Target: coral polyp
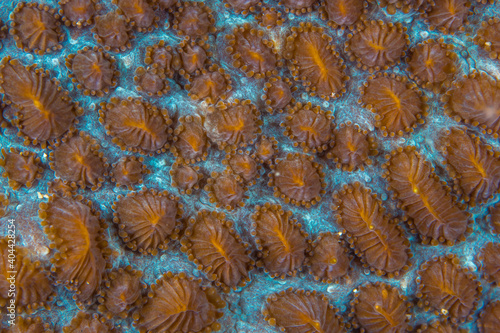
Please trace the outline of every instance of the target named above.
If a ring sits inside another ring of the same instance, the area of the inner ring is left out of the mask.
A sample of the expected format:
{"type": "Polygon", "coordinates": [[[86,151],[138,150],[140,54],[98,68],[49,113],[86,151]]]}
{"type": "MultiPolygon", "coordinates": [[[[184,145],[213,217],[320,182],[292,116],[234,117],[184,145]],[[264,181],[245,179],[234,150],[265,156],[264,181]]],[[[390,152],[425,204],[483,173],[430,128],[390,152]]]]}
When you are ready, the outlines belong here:
{"type": "Polygon", "coordinates": [[[355,317],[355,327],[360,327],[367,332],[390,332],[399,333],[406,332],[408,328],[407,317],[407,309],[409,306],[406,301],[405,297],[401,295],[398,289],[383,283],[374,283],[361,286],[356,292],[354,301],[352,303],[352,309],[351,316],[355,317]]]}
{"type": "Polygon", "coordinates": [[[186,163],[193,163],[205,159],[207,154],[206,151],[208,147],[207,138],[200,118],[189,116],[185,118],[181,117],[179,120],[180,124],[174,131],[174,140],[173,149],[174,155],[182,158],[186,163]]]}
{"type": "Polygon", "coordinates": [[[224,99],[228,96],[228,92],[232,89],[230,76],[221,68],[215,65],[211,65],[208,70],[202,70],[200,74],[194,77],[190,77],[190,82],[185,85],[185,89],[189,91],[188,95],[194,100],[201,100],[211,104],[214,104],[220,100],[224,99]]]}
{"type": "Polygon", "coordinates": [[[182,1],[180,7],[178,7],[174,13],[173,27],[179,35],[188,37],[192,39],[202,38],[203,39],[207,38],[209,33],[213,33],[217,30],[214,25],[215,21],[212,15],[212,10],[201,2],[182,1]]]}
{"type": "Polygon", "coordinates": [[[42,226],[56,252],[51,260],[53,266],[51,270],[55,273],[56,280],[75,293],[75,299],[82,303],[88,303],[99,288],[107,265],[106,260],[109,253],[103,231],[105,224],[100,219],[98,214],[92,208],[91,203],[86,203],[71,199],[63,198],[56,196],[51,196],[48,202],[40,203],[39,215],[42,220],[42,226]]]}
{"type": "Polygon", "coordinates": [[[339,128],[334,131],[334,146],[327,154],[327,158],[333,158],[336,163],[337,168],[350,172],[359,169],[364,170],[365,165],[366,166],[372,165],[372,160],[369,158],[378,154],[377,147],[378,146],[374,138],[368,135],[368,131],[360,129],[357,125],[348,122],[344,124],[340,124],[339,128]]]}
{"type": "Polygon", "coordinates": [[[3,176],[9,178],[9,184],[14,190],[18,189],[23,185],[29,188],[34,184],[35,180],[41,178],[43,170],[40,164],[40,158],[33,153],[27,151],[19,152],[13,148],[8,152],[2,149],[2,158],[0,158],[0,165],[4,170],[3,176]]]}
{"type": "Polygon", "coordinates": [[[14,36],[17,47],[29,52],[33,52],[41,55],[59,50],[63,47],[60,43],[64,40],[64,35],[59,27],[60,23],[57,19],[58,18],[55,13],[55,9],[34,2],[32,3],[19,3],[11,16],[12,21],[11,25],[10,34],[14,36]]]}
{"type": "Polygon", "coordinates": [[[71,135],[63,138],[62,143],[52,147],[53,151],[50,153],[51,167],[55,172],[57,176],[70,183],[72,187],[78,186],[82,188],[89,187],[94,190],[101,186],[105,176],[107,176],[107,169],[108,165],[103,157],[102,153],[99,153],[99,146],[95,140],[81,131],[79,135],[71,135]]]}
{"type": "Polygon", "coordinates": [[[228,155],[224,161],[223,159],[223,164],[227,164],[229,170],[230,170],[242,180],[242,181],[252,185],[255,183],[255,178],[259,177],[258,173],[259,167],[256,161],[250,156],[248,151],[244,153],[240,151],[237,153],[228,155]]]}
{"type": "Polygon", "coordinates": [[[290,288],[277,294],[273,294],[268,297],[266,306],[262,311],[266,321],[273,326],[278,326],[281,331],[300,332],[326,332],[339,333],[346,332],[342,318],[337,314],[337,310],[330,305],[327,297],[314,291],[296,290],[290,288]]]}
{"type": "Polygon", "coordinates": [[[455,320],[463,321],[472,319],[471,315],[477,304],[477,299],[481,293],[481,288],[474,275],[459,265],[459,260],[452,255],[445,257],[437,257],[432,260],[425,262],[420,268],[417,280],[419,290],[417,296],[422,299],[422,304],[433,309],[437,312],[445,313],[455,320]]]}
{"type": "Polygon", "coordinates": [[[345,66],[342,60],[332,44],[332,38],[327,35],[322,28],[316,27],[308,23],[292,28],[291,33],[286,39],[285,52],[284,57],[289,61],[289,69],[296,80],[301,80],[303,84],[312,95],[317,95],[327,100],[340,97],[345,91],[345,82],[350,78],[344,74],[345,66]]]}
{"type": "Polygon", "coordinates": [[[143,184],[143,175],[149,172],[149,171],[143,163],[145,158],[141,157],[137,158],[134,156],[127,156],[120,158],[118,162],[113,164],[110,174],[112,182],[116,183],[116,187],[125,186],[129,189],[132,189],[132,185],[143,184]]]}
{"type": "Polygon", "coordinates": [[[203,176],[199,171],[199,167],[197,166],[192,167],[181,162],[175,162],[169,172],[172,179],[172,186],[178,188],[181,194],[192,194],[194,190],[199,190],[199,183],[203,176]]]}
{"type": "Polygon", "coordinates": [[[409,262],[411,255],[408,241],[404,236],[400,228],[392,222],[384,212],[384,208],[371,190],[364,187],[359,183],[354,184],[345,186],[343,191],[334,194],[333,204],[332,208],[338,211],[337,220],[347,233],[351,245],[355,250],[357,255],[373,270],[379,275],[388,274],[391,276],[400,274],[401,270],[408,270],[409,262]]]}
{"type": "Polygon", "coordinates": [[[127,149],[131,151],[147,154],[159,153],[165,151],[169,146],[169,141],[172,131],[170,127],[172,121],[169,117],[168,110],[164,109],[160,109],[150,104],[137,99],[135,100],[122,100],[115,98],[111,98],[110,102],[101,104],[100,116],[99,121],[104,125],[107,134],[113,137],[113,142],[120,146],[123,150],[127,149]]]}
{"type": "Polygon", "coordinates": [[[354,28],[355,24],[364,16],[366,4],[364,0],[328,0],[324,2],[323,9],[323,18],[329,20],[329,25],[334,28],[341,27],[347,27],[354,28]]]}
{"type": "Polygon", "coordinates": [[[114,316],[120,316],[124,318],[128,315],[131,310],[141,304],[142,298],[141,293],[144,286],[141,281],[142,276],[142,272],[135,270],[130,266],[126,266],[125,268],[116,269],[110,272],[107,279],[104,283],[105,287],[100,293],[98,300],[100,304],[98,308],[100,312],[105,313],[105,316],[110,319],[114,316]]]}
{"type": "Polygon", "coordinates": [[[108,14],[95,17],[95,24],[92,30],[94,33],[94,37],[99,44],[103,45],[105,50],[112,50],[116,52],[120,51],[124,51],[132,46],[130,41],[132,37],[129,31],[130,29],[126,22],[125,17],[114,12],[109,12],[108,14]]]}
{"type": "Polygon", "coordinates": [[[75,54],[70,54],[66,60],[66,66],[74,73],[69,77],[74,76],[73,82],[77,83],[77,88],[84,89],[84,94],[96,95],[102,97],[104,93],[109,93],[109,89],[117,85],[117,78],[119,74],[115,67],[115,59],[111,57],[101,49],[95,47],[92,49],[86,47],[75,54]]]}
{"type": "Polygon", "coordinates": [[[425,243],[430,242],[435,245],[443,241],[452,244],[459,240],[464,238],[468,223],[468,213],[464,212],[454,201],[435,174],[431,165],[423,156],[416,151],[415,147],[404,147],[392,152],[391,156],[388,156],[389,160],[383,167],[387,170],[385,176],[390,188],[397,192],[397,197],[410,219],[410,226],[416,229],[425,243]]]}
{"type": "Polygon", "coordinates": [[[447,169],[450,174],[456,183],[456,191],[463,194],[464,200],[473,205],[486,202],[494,196],[500,189],[500,153],[492,151],[480,138],[459,128],[452,128],[441,135],[441,150],[447,161],[447,169]]]}
{"type": "Polygon", "coordinates": [[[118,225],[119,235],[129,248],[142,254],[149,254],[156,255],[159,250],[167,250],[169,241],[177,239],[180,231],[181,225],[179,220],[183,213],[182,204],[178,203],[179,198],[175,197],[167,192],[160,192],[151,189],[138,192],[130,192],[126,197],[119,197],[117,201],[113,203],[114,216],[113,221],[118,225]]]}
{"type": "Polygon", "coordinates": [[[306,233],[301,229],[301,225],[291,218],[293,214],[289,211],[284,211],[281,206],[267,203],[263,206],[256,206],[256,210],[253,216],[252,233],[254,235],[257,248],[260,252],[257,267],[263,267],[273,277],[281,277],[282,279],[286,276],[295,276],[298,271],[302,270],[302,266],[305,261],[309,246],[306,233]]]}
{"type": "Polygon", "coordinates": [[[480,333],[493,333],[499,327],[500,323],[500,301],[495,301],[489,303],[481,313],[480,318],[477,326],[480,333]]]}
{"type": "Polygon", "coordinates": [[[434,2],[427,10],[426,14],[424,15],[425,21],[429,24],[431,29],[438,29],[443,32],[447,33],[451,32],[455,32],[459,30],[464,30],[463,26],[468,23],[467,20],[470,4],[467,0],[441,0],[443,1],[434,2]]]}
{"type": "Polygon", "coordinates": [[[241,241],[241,237],[237,234],[233,228],[233,223],[225,220],[225,215],[215,212],[205,211],[201,211],[195,218],[191,218],[185,231],[185,237],[180,241],[183,245],[182,250],[187,253],[189,258],[197,265],[199,269],[204,271],[210,280],[216,281],[216,285],[220,285],[226,292],[233,289],[244,286],[250,281],[249,272],[253,267],[253,261],[249,256],[248,244],[241,241]]]}
{"type": "Polygon", "coordinates": [[[375,119],[375,126],[380,128],[385,136],[403,135],[406,132],[411,132],[420,124],[424,123],[423,117],[427,115],[426,107],[425,103],[426,99],[417,89],[407,82],[407,78],[384,73],[371,76],[362,91],[361,103],[376,114],[375,119]]]}
{"type": "Polygon", "coordinates": [[[324,186],[322,167],[321,165],[313,161],[312,157],[298,154],[288,154],[286,158],[277,160],[272,172],[269,174],[270,178],[269,186],[274,187],[275,196],[283,198],[286,203],[290,202],[298,206],[301,205],[308,207],[317,203],[321,200],[321,196],[324,192],[323,188],[324,186]]]}
{"type": "Polygon", "coordinates": [[[329,232],[320,234],[312,244],[312,256],[307,261],[307,265],[309,268],[309,272],[314,278],[316,280],[327,283],[332,283],[347,275],[350,269],[350,259],[345,243],[341,240],[339,235],[329,232]]]}
{"type": "Polygon", "coordinates": [[[19,312],[25,312],[30,313],[40,308],[47,306],[51,302],[54,291],[48,272],[42,267],[40,261],[32,262],[29,258],[29,254],[26,248],[18,248],[14,251],[11,250],[15,248],[15,240],[10,238],[0,238],[0,305],[5,306],[9,301],[9,295],[12,291],[11,284],[12,280],[16,280],[16,289],[17,293],[15,303],[19,312]]]}
{"type": "Polygon", "coordinates": [[[409,42],[409,37],[405,32],[407,28],[398,23],[394,25],[391,23],[387,24],[381,21],[368,21],[362,29],[350,35],[350,39],[346,44],[346,50],[352,60],[356,60],[362,69],[374,70],[385,69],[399,62],[409,42]]]}
{"type": "Polygon", "coordinates": [[[417,82],[427,88],[432,88],[438,91],[451,85],[451,81],[456,70],[456,53],[452,52],[453,47],[438,41],[431,40],[427,40],[410,49],[410,56],[408,62],[410,74],[417,82]]]}
{"type": "Polygon", "coordinates": [[[489,57],[495,59],[495,58],[500,59],[500,35],[499,31],[500,25],[500,19],[495,17],[489,19],[486,21],[481,22],[481,28],[477,32],[477,34],[474,39],[474,42],[482,47],[489,55],[489,57]]]}
{"type": "Polygon", "coordinates": [[[455,83],[453,89],[449,90],[444,98],[446,102],[446,113],[457,121],[462,121],[467,124],[471,124],[474,126],[479,126],[484,133],[492,134],[497,138],[500,127],[500,118],[497,111],[500,107],[500,82],[483,72],[473,72],[470,76],[465,76],[460,80],[455,83]]]}
{"type": "Polygon", "coordinates": [[[140,332],[198,332],[202,331],[209,332],[220,330],[220,324],[216,321],[223,315],[219,310],[225,307],[226,304],[218,294],[215,288],[202,286],[200,280],[196,280],[191,277],[187,277],[185,273],[181,273],[176,275],[170,272],[166,273],[151,286],[150,295],[146,303],[141,309],[135,324],[140,332]]]}
{"type": "Polygon", "coordinates": [[[266,109],[269,113],[273,113],[276,109],[278,112],[282,112],[285,107],[291,102],[293,102],[293,98],[292,93],[294,89],[291,88],[291,84],[290,80],[286,79],[281,79],[281,77],[271,77],[265,84],[263,90],[265,95],[262,95],[262,99],[265,101],[266,109]]]}
{"type": "Polygon", "coordinates": [[[101,7],[97,2],[97,0],[60,0],[59,3],[61,7],[62,15],[62,19],[66,26],[75,26],[79,28],[92,24],[94,16],[101,7]]]}
{"type": "Polygon", "coordinates": [[[248,197],[245,194],[247,187],[239,181],[237,177],[230,172],[226,171],[221,174],[214,172],[212,173],[212,177],[207,180],[207,184],[204,189],[209,193],[210,198],[210,202],[215,203],[217,207],[223,207],[228,210],[232,210],[240,206],[244,206],[244,201],[242,201],[248,197]]]}
{"type": "Polygon", "coordinates": [[[5,57],[0,65],[0,87],[8,103],[12,103],[16,110],[14,123],[25,136],[25,141],[45,146],[47,142],[51,142],[59,138],[65,133],[72,128],[76,117],[82,114],[82,109],[69,98],[67,92],[63,92],[59,85],[54,79],[50,79],[42,69],[38,70],[33,66],[25,67],[16,59],[5,57]]]}
{"type": "Polygon", "coordinates": [[[277,74],[277,68],[280,64],[279,59],[276,54],[277,52],[273,50],[273,42],[265,37],[264,31],[254,29],[248,24],[234,29],[233,33],[226,36],[228,46],[226,50],[234,60],[233,66],[239,68],[251,77],[260,78],[274,74],[277,74]]]}
{"type": "Polygon", "coordinates": [[[285,128],[284,134],[294,141],[294,146],[299,146],[303,148],[304,152],[322,152],[328,148],[333,142],[333,117],[330,112],[325,112],[318,107],[314,107],[309,103],[303,106],[301,103],[297,103],[294,107],[288,110],[289,114],[281,125],[285,128]]]}
{"type": "Polygon", "coordinates": [[[234,102],[227,105],[223,104],[214,108],[209,109],[205,115],[203,125],[206,131],[208,138],[222,149],[229,147],[231,148],[242,147],[253,143],[260,131],[261,122],[259,118],[260,114],[255,106],[248,100],[234,102]]]}
{"type": "Polygon", "coordinates": [[[103,318],[96,314],[87,313],[82,311],[77,314],[71,321],[69,326],[62,327],[62,333],[67,333],[91,331],[106,333],[110,333],[114,332],[110,326],[110,324],[106,323],[103,318]]]}
{"type": "Polygon", "coordinates": [[[154,10],[146,0],[113,0],[117,5],[120,10],[125,16],[132,26],[136,27],[140,31],[151,31],[153,27],[157,26],[156,21],[158,21],[159,17],[155,15],[154,10]]]}

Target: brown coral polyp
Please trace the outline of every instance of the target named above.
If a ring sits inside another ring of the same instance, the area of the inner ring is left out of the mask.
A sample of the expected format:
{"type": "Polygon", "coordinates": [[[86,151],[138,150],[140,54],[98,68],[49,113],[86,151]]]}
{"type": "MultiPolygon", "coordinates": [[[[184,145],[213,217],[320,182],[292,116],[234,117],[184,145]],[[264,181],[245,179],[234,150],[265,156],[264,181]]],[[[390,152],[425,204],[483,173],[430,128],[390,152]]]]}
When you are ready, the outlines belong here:
{"type": "Polygon", "coordinates": [[[273,42],[269,39],[265,37],[264,31],[252,28],[249,23],[244,25],[234,28],[232,34],[226,35],[227,44],[229,45],[226,50],[233,60],[233,66],[239,68],[250,77],[260,78],[277,74],[277,67],[281,65],[277,52],[273,48],[273,42]]]}
{"type": "Polygon", "coordinates": [[[14,190],[18,189],[22,186],[25,186],[29,188],[33,185],[35,180],[41,178],[43,169],[40,164],[40,158],[34,153],[26,151],[19,152],[15,149],[11,148],[8,153],[5,149],[2,149],[2,156],[0,159],[0,165],[4,170],[3,177],[7,177],[9,180],[9,184],[14,190]]]}
{"type": "Polygon", "coordinates": [[[155,153],[164,152],[170,146],[169,141],[172,131],[170,127],[172,121],[169,117],[167,109],[160,109],[139,99],[135,99],[121,100],[117,98],[111,98],[110,103],[101,103],[100,117],[99,120],[104,126],[106,130],[106,134],[113,137],[112,141],[124,150],[127,149],[134,152],[138,152],[151,155],[155,153]]]}
{"type": "Polygon", "coordinates": [[[67,199],[52,195],[47,202],[40,203],[39,217],[43,220],[42,225],[46,234],[51,241],[51,248],[55,249],[56,253],[50,261],[53,266],[51,271],[55,273],[56,281],[64,285],[69,289],[76,292],[75,298],[80,302],[89,302],[100,286],[106,265],[106,259],[110,252],[103,234],[104,222],[99,219],[98,214],[91,207],[91,203],[84,203],[74,199],[67,199]]]}
{"type": "Polygon", "coordinates": [[[442,98],[446,102],[445,109],[446,113],[457,121],[462,121],[467,124],[480,127],[483,133],[491,134],[496,138],[500,129],[500,117],[498,113],[500,109],[500,82],[490,76],[486,73],[473,71],[469,76],[465,76],[460,80],[454,82],[454,87],[447,92],[442,98]]]}
{"type": "Polygon", "coordinates": [[[112,2],[118,5],[120,13],[124,14],[128,22],[139,31],[143,32],[146,31],[151,31],[155,27],[157,27],[158,16],[156,16],[152,6],[148,2],[147,0],[113,0],[112,2]]]}
{"type": "Polygon", "coordinates": [[[377,73],[377,75],[371,76],[361,89],[361,97],[360,102],[367,108],[375,113],[375,126],[381,129],[384,136],[393,136],[411,132],[419,125],[424,123],[424,118],[427,114],[426,98],[422,94],[415,86],[409,83],[406,77],[377,73]]]}
{"type": "Polygon", "coordinates": [[[340,97],[345,91],[345,84],[349,77],[344,74],[345,66],[337,51],[335,51],[335,47],[331,44],[332,38],[327,35],[322,28],[314,26],[310,23],[301,23],[299,27],[293,27],[290,34],[286,39],[284,56],[288,61],[290,70],[296,81],[301,80],[307,91],[310,91],[312,96],[317,95],[327,100],[340,97]]]}
{"type": "Polygon", "coordinates": [[[313,107],[310,102],[306,104],[298,103],[293,107],[288,109],[289,114],[285,119],[281,126],[285,128],[284,134],[294,141],[294,146],[298,146],[302,147],[305,153],[310,152],[322,152],[333,144],[333,117],[330,111],[325,112],[318,106],[313,107]]]}
{"type": "Polygon", "coordinates": [[[20,2],[16,7],[11,15],[12,20],[11,25],[10,34],[13,35],[16,42],[16,46],[28,52],[32,52],[41,55],[62,49],[60,42],[64,41],[64,36],[60,28],[59,15],[55,13],[55,9],[49,7],[45,5],[36,3],[28,3],[20,2]]]}
{"type": "Polygon", "coordinates": [[[485,203],[495,195],[500,189],[500,153],[493,151],[490,146],[481,141],[479,137],[460,128],[455,127],[445,131],[440,138],[440,149],[446,160],[446,167],[448,172],[455,182],[455,190],[462,195],[464,200],[474,207],[478,203],[485,203]]]}
{"type": "Polygon", "coordinates": [[[398,289],[387,284],[378,282],[362,285],[355,292],[355,300],[351,302],[352,308],[350,316],[355,317],[354,327],[359,327],[366,332],[393,333],[402,333],[407,331],[409,327],[407,320],[408,309],[410,304],[406,302],[406,297],[402,295],[398,289]]]}
{"type": "Polygon", "coordinates": [[[453,321],[460,321],[471,320],[473,311],[476,309],[478,299],[482,290],[480,283],[476,282],[476,277],[466,269],[462,268],[459,264],[459,260],[455,256],[451,254],[445,257],[436,257],[422,264],[418,273],[419,277],[417,278],[418,290],[417,295],[421,300],[420,305],[435,310],[436,314],[441,314],[445,316],[449,316],[453,321]]]}
{"type": "Polygon", "coordinates": [[[364,27],[358,31],[349,35],[349,40],[346,44],[346,51],[350,56],[351,61],[357,60],[358,66],[363,69],[371,71],[375,70],[386,69],[391,66],[400,61],[409,42],[409,36],[405,33],[406,28],[399,23],[395,24],[391,23],[385,23],[382,21],[370,21],[365,23],[364,27]]]}
{"type": "Polygon", "coordinates": [[[321,200],[321,196],[324,192],[323,188],[326,186],[323,180],[324,176],[321,165],[313,161],[313,157],[297,154],[288,154],[285,159],[277,159],[276,164],[273,168],[273,171],[269,174],[270,178],[268,185],[274,188],[274,196],[283,198],[285,202],[308,207],[317,203],[321,200]]]}
{"type": "Polygon", "coordinates": [[[127,24],[125,17],[114,12],[110,12],[105,15],[95,17],[95,24],[92,30],[94,37],[99,44],[103,45],[105,50],[112,50],[116,52],[123,51],[131,47],[130,41],[133,37],[129,32],[130,28],[127,24]]]}
{"type": "Polygon", "coordinates": [[[186,1],[181,3],[180,7],[178,7],[174,13],[173,29],[181,36],[186,36],[191,39],[198,39],[196,38],[206,39],[210,33],[216,33],[215,21],[211,13],[211,9],[202,2],[186,1]]]}
{"type": "Polygon", "coordinates": [[[158,279],[155,284],[151,286],[147,302],[140,310],[138,319],[136,320],[135,325],[141,333],[150,332],[199,332],[203,331],[208,333],[219,330],[221,326],[217,321],[223,314],[218,310],[225,307],[226,304],[218,294],[215,288],[202,286],[200,280],[196,280],[191,277],[187,277],[185,273],[175,274],[168,272],[158,279]]]}
{"type": "Polygon", "coordinates": [[[104,283],[104,287],[100,293],[98,310],[105,315],[109,319],[117,316],[124,318],[136,307],[141,306],[142,296],[142,289],[146,286],[141,283],[142,273],[143,272],[133,269],[131,265],[124,268],[115,269],[109,273],[104,283]]]}
{"type": "Polygon", "coordinates": [[[356,252],[369,267],[379,275],[386,274],[390,276],[399,275],[402,270],[408,269],[411,255],[409,247],[409,242],[404,235],[401,229],[386,215],[379,199],[367,188],[356,182],[352,185],[346,185],[342,191],[334,193],[332,209],[338,211],[337,220],[347,233],[349,241],[356,252]]]}
{"type": "Polygon", "coordinates": [[[420,154],[416,151],[416,147],[406,147],[393,151],[389,157],[389,161],[382,167],[386,169],[384,177],[388,180],[388,188],[395,191],[403,209],[411,219],[409,223],[420,235],[425,244],[429,242],[435,246],[440,242],[446,242],[451,245],[459,240],[463,240],[468,224],[468,213],[463,211],[455,202],[433,171],[431,164],[420,154]]]}
{"type": "Polygon", "coordinates": [[[265,271],[269,273],[271,277],[279,277],[283,279],[287,276],[296,276],[297,272],[301,271],[303,267],[309,247],[306,233],[302,230],[302,226],[292,219],[292,212],[283,210],[281,206],[267,203],[263,206],[255,206],[255,212],[252,216],[253,221],[252,226],[252,234],[255,238],[257,249],[261,252],[258,254],[259,260],[257,263],[257,267],[264,267],[265,271]]]}
{"type": "Polygon", "coordinates": [[[101,49],[96,47],[92,48],[86,47],[75,54],[70,54],[66,59],[66,65],[72,72],[69,77],[73,77],[73,82],[77,83],[77,88],[82,89],[85,95],[96,95],[101,98],[104,94],[109,93],[110,89],[116,86],[119,73],[116,69],[115,63],[115,59],[110,56],[101,49]]]}
{"type": "Polygon", "coordinates": [[[113,221],[118,227],[118,233],[129,249],[145,254],[155,255],[161,250],[166,250],[170,241],[177,239],[181,228],[180,217],[183,215],[182,204],[178,203],[179,198],[172,195],[165,191],[161,192],[151,189],[144,189],[138,192],[131,192],[124,196],[119,196],[117,201],[113,203],[114,216],[113,221]]]}
{"type": "Polygon", "coordinates": [[[104,177],[108,175],[107,170],[108,166],[102,152],[99,152],[99,146],[96,140],[81,131],[78,135],[70,135],[64,138],[60,144],[59,143],[52,147],[53,151],[50,153],[51,167],[55,172],[57,176],[69,182],[72,187],[78,186],[82,188],[88,187],[96,191],[102,184],[104,177]]]}
{"type": "Polygon", "coordinates": [[[350,172],[357,169],[364,170],[364,166],[372,165],[372,160],[369,158],[378,154],[377,149],[378,145],[373,137],[369,136],[367,130],[361,130],[358,125],[354,125],[350,122],[346,123],[338,125],[340,126],[334,132],[334,139],[332,139],[335,143],[333,148],[327,153],[327,157],[333,159],[336,164],[337,168],[350,172]]]}
{"type": "Polygon", "coordinates": [[[12,287],[11,284],[15,282],[15,304],[18,312],[25,312],[30,313],[42,307],[48,307],[48,303],[52,301],[54,290],[48,271],[45,270],[39,261],[32,262],[29,257],[29,253],[28,249],[17,245],[15,239],[8,237],[0,238],[0,306],[7,306],[11,300],[12,287]],[[14,279],[7,279],[14,276],[14,279]]]}
{"type": "Polygon", "coordinates": [[[212,173],[212,177],[207,180],[207,184],[204,189],[209,193],[210,202],[215,203],[217,207],[223,207],[228,210],[230,210],[244,206],[244,199],[249,198],[245,194],[247,187],[232,173],[227,170],[221,174],[214,172],[212,173]]]}
{"type": "Polygon", "coordinates": [[[243,147],[253,143],[260,132],[260,126],[262,122],[259,118],[260,114],[255,106],[248,100],[241,101],[237,100],[230,104],[218,104],[218,106],[209,109],[205,115],[203,125],[210,140],[219,146],[219,149],[243,147]]]}
{"type": "Polygon", "coordinates": [[[207,137],[200,118],[198,117],[188,116],[179,118],[179,126],[174,131],[174,137],[173,152],[175,156],[180,157],[187,163],[194,163],[205,159],[207,155],[207,150],[208,146],[207,141],[207,137]]]}
{"type": "Polygon", "coordinates": [[[199,269],[204,271],[209,279],[215,281],[217,286],[222,286],[223,290],[227,292],[232,289],[245,286],[250,281],[249,272],[253,267],[253,260],[249,257],[250,251],[248,248],[249,244],[242,242],[241,237],[235,232],[232,222],[225,220],[225,214],[203,210],[197,214],[197,216],[189,220],[187,228],[184,233],[185,237],[181,241],[182,246],[181,250],[187,253],[189,259],[197,265],[199,269]]]}
{"type": "Polygon", "coordinates": [[[0,65],[0,87],[8,103],[12,103],[16,110],[14,123],[25,137],[26,143],[41,144],[44,148],[47,143],[59,138],[65,133],[72,128],[76,117],[82,114],[82,109],[68,97],[68,92],[62,90],[57,81],[49,77],[46,72],[41,69],[35,69],[35,66],[25,67],[16,59],[5,57],[0,65]]]}
{"type": "Polygon", "coordinates": [[[351,259],[348,253],[348,250],[338,234],[334,234],[329,232],[319,234],[312,244],[312,255],[307,259],[306,264],[309,268],[309,273],[313,276],[315,280],[327,283],[332,283],[347,275],[350,269],[350,265],[351,259]]]}
{"type": "Polygon", "coordinates": [[[327,297],[315,291],[295,290],[290,288],[275,294],[270,295],[267,299],[267,303],[265,307],[262,311],[266,321],[272,326],[277,326],[279,330],[289,332],[321,332],[342,333],[346,332],[342,318],[337,313],[338,310],[331,306],[327,297]]]}
{"type": "Polygon", "coordinates": [[[60,0],[59,3],[61,7],[61,11],[62,19],[66,26],[75,26],[79,28],[92,24],[94,16],[101,7],[97,2],[97,0],[60,0]]]}

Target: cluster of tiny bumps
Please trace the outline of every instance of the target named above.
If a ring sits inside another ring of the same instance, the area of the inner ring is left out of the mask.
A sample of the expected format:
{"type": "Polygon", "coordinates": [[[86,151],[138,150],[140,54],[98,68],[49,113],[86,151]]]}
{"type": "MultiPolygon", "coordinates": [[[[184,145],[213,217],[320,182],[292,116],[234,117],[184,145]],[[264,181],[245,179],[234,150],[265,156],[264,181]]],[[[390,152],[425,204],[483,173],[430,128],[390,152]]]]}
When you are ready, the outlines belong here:
{"type": "MultiPolygon", "coordinates": [[[[58,3],[16,3],[2,7],[0,81],[2,130],[0,216],[16,219],[18,242],[16,261],[17,325],[9,327],[3,310],[2,332],[323,332],[469,332],[492,333],[500,329],[500,242],[500,205],[496,205],[500,188],[500,25],[498,4],[460,0],[231,0],[202,2],[167,0],[62,0],[58,3]]],[[[0,238],[0,307],[8,303],[8,241],[0,238]]]]}

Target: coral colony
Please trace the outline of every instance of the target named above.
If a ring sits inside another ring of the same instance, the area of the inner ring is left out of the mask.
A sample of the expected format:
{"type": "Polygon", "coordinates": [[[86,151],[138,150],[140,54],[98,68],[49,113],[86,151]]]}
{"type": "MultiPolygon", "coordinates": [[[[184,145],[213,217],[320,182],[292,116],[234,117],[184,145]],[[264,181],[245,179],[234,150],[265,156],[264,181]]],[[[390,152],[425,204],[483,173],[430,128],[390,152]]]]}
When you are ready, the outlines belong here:
{"type": "Polygon", "coordinates": [[[494,0],[65,0],[3,1],[0,10],[0,173],[0,333],[82,332],[227,333],[404,333],[499,333],[500,325],[500,3],[494,0]]]}

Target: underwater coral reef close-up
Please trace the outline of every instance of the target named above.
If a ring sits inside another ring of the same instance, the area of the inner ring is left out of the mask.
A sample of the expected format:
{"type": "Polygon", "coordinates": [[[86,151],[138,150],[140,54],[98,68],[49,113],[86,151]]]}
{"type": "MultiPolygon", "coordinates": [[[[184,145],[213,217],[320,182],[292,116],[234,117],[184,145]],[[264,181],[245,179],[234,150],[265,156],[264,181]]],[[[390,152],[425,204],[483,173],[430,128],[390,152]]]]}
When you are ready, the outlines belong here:
{"type": "Polygon", "coordinates": [[[197,332],[252,333],[500,333],[500,2],[494,0],[173,0],[0,0],[0,333],[193,333],[197,332]]]}

